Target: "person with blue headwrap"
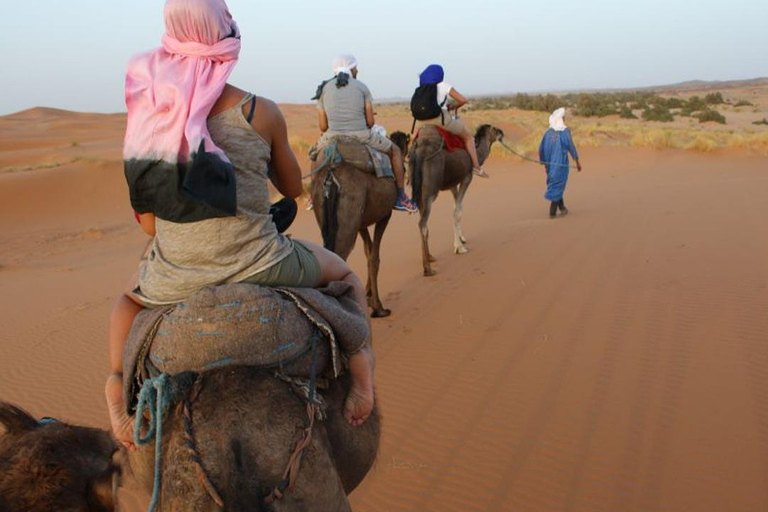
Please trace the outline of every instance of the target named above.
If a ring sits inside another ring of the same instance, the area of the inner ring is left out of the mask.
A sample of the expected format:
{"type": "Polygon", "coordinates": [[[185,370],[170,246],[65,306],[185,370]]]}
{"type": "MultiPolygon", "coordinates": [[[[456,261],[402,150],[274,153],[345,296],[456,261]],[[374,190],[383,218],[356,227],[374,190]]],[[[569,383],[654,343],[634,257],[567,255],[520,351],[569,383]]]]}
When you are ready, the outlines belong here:
{"type": "Polygon", "coordinates": [[[474,138],[457,115],[458,109],[467,104],[467,99],[450,84],[444,80],[444,68],[438,64],[431,64],[425,68],[419,76],[420,86],[437,85],[437,102],[443,112],[436,117],[431,119],[416,121],[420,125],[436,125],[458,136],[464,141],[465,147],[470,157],[474,174],[485,178],[490,177],[480,166],[476,151],[474,138]]]}

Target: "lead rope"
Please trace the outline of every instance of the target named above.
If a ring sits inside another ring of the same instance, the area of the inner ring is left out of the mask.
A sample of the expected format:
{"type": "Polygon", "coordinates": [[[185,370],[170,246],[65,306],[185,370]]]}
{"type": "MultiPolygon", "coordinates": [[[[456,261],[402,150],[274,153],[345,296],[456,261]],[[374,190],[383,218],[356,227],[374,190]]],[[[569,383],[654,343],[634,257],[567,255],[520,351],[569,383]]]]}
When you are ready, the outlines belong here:
{"type": "Polygon", "coordinates": [[[566,166],[570,168],[577,168],[577,166],[551,162],[543,162],[526,156],[516,151],[506,144],[503,138],[499,142],[501,146],[517,156],[523,159],[533,163],[546,165],[551,166],[566,166]]]}

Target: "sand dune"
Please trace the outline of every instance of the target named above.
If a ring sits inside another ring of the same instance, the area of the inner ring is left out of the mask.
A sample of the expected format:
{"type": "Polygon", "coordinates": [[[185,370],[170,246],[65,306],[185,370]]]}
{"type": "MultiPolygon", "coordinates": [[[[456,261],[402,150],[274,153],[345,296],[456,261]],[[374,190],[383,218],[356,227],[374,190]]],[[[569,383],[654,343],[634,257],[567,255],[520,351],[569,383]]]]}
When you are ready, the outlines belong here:
{"type": "MultiPolygon", "coordinates": [[[[374,342],[378,357],[377,387],[386,422],[378,465],[351,500],[358,511],[756,511],[768,509],[768,251],[765,159],[739,154],[606,148],[583,150],[584,172],[573,176],[566,199],[572,215],[550,221],[543,198],[543,171],[538,166],[497,159],[485,166],[493,178],[473,182],[465,201],[464,229],[471,252],[464,256],[452,255],[451,196],[441,194],[431,219],[431,247],[438,260],[436,277],[422,278],[417,217],[396,213],[384,238],[380,290],[394,316],[374,322],[374,342]]],[[[107,427],[102,389],[106,368],[106,331],[110,306],[136,263],[145,241],[131,218],[120,162],[121,117],[88,118],[41,110],[1,118],[0,169],[59,158],[65,163],[55,167],[0,174],[0,347],[0,399],[16,402],[36,413],[107,427]],[[46,122],[57,136],[33,135],[46,122]],[[58,133],[58,122],[73,126],[67,134],[58,133]],[[68,160],[78,150],[92,159],[68,160]]],[[[291,134],[309,138],[315,131],[306,106],[286,108],[291,134]]],[[[292,235],[321,241],[311,212],[301,212],[292,235]]],[[[361,247],[350,258],[355,270],[365,273],[361,247]]],[[[126,510],[140,510],[141,497],[128,492],[126,510]]],[[[409,120],[394,116],[388,121],[403,129],[409,120]]]]}

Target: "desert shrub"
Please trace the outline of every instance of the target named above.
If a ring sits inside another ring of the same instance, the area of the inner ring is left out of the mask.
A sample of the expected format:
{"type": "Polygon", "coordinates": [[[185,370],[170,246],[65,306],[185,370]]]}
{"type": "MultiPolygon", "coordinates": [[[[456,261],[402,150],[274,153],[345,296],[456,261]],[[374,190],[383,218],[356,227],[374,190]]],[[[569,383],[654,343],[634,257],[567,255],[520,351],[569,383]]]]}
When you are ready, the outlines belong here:
{"type": "Polygon", "coordinates": [[[754,106],[753,103],[750,102],[746,100],[740,100],[733,106],[737,107],[754,106]]]}
{"type": "Polygon", "coordinates": [[[668,109],[675,109],[682,108],[685,106],[685,102],[683,99],[679,98],[670,98],[666,100],[665,105],[668,109]]]}
{"type": "Polygon", "coordinates": [[[702,111],[707,109],[707,105],[704,100],[697,96],[690,97],[682,108],[681,114],[687,116],[691,116],[694,112],[702,111]]]}
{"type": "Polygon", "coordinates": [[[704,102],[709,105],[717,105],[725,103],[723,96],[719,91],[715,93],[711,93],[706,95],[704,99],[704,102]]]}
{"type": "Polygon", "coordinates": [[[603,117],[618,114],[618,110],[616,100],[612,95],[602,94],[581,94],[576,103],[574,110],[576,114],[585,117],[603,117]]]}
{"type": "Polygon", "coordinates": [[[642,114],[642,119],[649,121],[666,122],[670,122],[674,120],[674,116],[669,111],[666,107],[659,105],[654,105],[653,107],[649,107],[644,110],[642,114]]]}
{"type": "Polygon", "coordinates": [[[625,104],[621,108],[619,114],[620,117],[624,119],[638,119],[638,117],[636,116],[631,108],[625,104]]]}
{"type": "Polygon", "coordinates": [[[768,119],[764,118],[762,120],[756,121],[751,124],[755,125],[768,125],[768,119]]]}
{"type": "Polygon", "coordinates": [[[726,118],[722,114],[715,110],[707,109],[695,116],[699,121],[700,123],[709,122],[713,122],[721,124],[726,124],[726,118]]]}
{"type": "Polygon", "coordinates": [[[551,112],[562,106],[570,106],[567,101],[552,94],[540,95],[530,95],[521,93],[514,96],[510,102],[510,106],[516,108],[523,110],[532,111],[551,112]]]}

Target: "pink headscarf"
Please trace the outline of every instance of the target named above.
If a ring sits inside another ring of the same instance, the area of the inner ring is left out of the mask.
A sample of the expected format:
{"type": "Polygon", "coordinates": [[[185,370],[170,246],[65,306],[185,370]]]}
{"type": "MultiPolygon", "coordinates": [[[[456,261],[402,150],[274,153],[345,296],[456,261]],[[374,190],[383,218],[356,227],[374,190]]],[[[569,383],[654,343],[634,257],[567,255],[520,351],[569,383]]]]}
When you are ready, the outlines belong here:
{"type": "MultiPolygon", "coordinates": [[[[128,112],[127,126],[124,144],[124,156],[132,203],[139,213],[151,212],[163,218],[159,212],[168,201],[168,193],[154,190],[169,180],[156,174],[172,172],[182,163],[187,171],[196,173],[193,186],[189,186],[189,177],[182,177],[182,181],[174,184],[178,189],[175,200],[188,201],[189,196],[218,211],[220,215],[209,213],[188,214],[189,205],[167,214],[165,219],[184,222],[234,213],[234,205],[213,204],[202,189],[201,176],[207,180],[213,165],[214,181],[232,181],[225,203],[231,202],[234,188],[234,176],[215,176],[227,171],[217,161],[232,169],[224,153],[212,142],[207,127],[207,118],[212,107],[218,99],[237,60],[241,46],[239,30],[230,13],[224,0],[166,0],[164,11],[166,33],[162,39],[162,47],[135,57],[129,63],[125,84],[126,103],[128,112]],[[201,154],[205,162],[199,166],[195,160],[201,154]]],[[[203,188],[210,188],[210,183],[205,183],[203,188]]]]}

